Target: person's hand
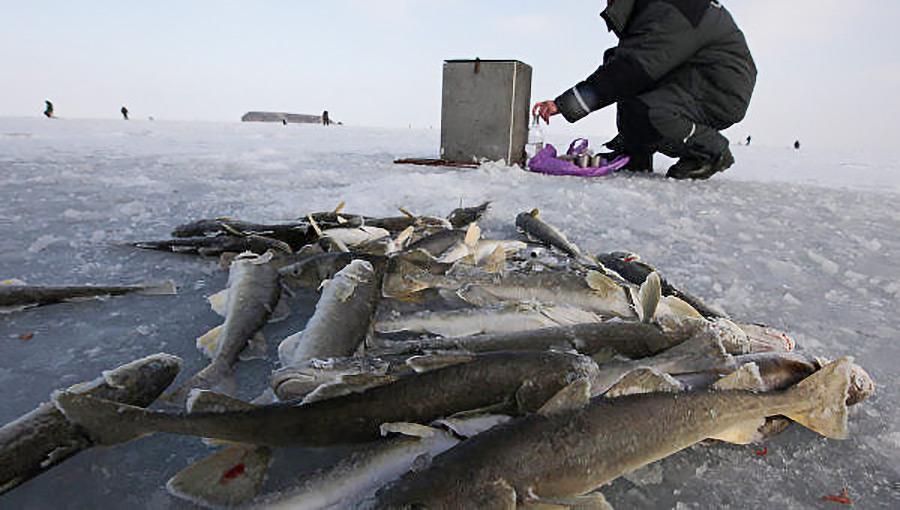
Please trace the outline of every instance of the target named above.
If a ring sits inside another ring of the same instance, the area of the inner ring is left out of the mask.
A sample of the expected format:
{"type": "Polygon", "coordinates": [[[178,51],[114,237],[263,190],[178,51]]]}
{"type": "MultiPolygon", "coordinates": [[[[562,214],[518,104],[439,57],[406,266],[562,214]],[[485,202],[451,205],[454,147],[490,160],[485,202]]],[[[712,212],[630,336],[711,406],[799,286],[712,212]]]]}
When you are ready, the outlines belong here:
{"type": "Polygon", "coordinates": [[[540,102],[534,105],[532,112],[532,116],[538,116],[544,120],[549,125],[549,118],[554,115],[560,113],[555,101],[543,101],[545,102],[540,102]]]}

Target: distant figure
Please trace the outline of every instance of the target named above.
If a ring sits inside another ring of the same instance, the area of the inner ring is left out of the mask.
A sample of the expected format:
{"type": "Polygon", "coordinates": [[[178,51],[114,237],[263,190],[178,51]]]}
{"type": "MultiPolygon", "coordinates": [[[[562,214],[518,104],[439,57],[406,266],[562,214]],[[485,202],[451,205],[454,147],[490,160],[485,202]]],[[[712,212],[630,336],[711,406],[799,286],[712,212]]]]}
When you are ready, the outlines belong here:
{"type": "Polygon", "coordinates": [[[128,113],[128,109],[124,106],[122,106],[120,111],[124,118],[124,120],[129,120],[128,113]]]}
{"type": "Polygon", "coordinates": [[[751,137],[749,134],[746,140],[746,145],[749,146],[751,142],[751,137]]]}
{"type": "Polygon", "coordinates": [[[794,142],[794,148],[798,150],[800,149],[800,144],[799,140],[798,140],[794,142]]]}
{"type": "Polygon", "coordinates": [[[322,115],[322,121],[323,125],[327,126],[331,124],[329,117],[328,111],[324,111],[322,115]]]}
{"type": "Polygon", "coordinates": [[[282,123],[285,127],[287,124],[287,120],[283,118],[282,121],[282,123]]]}
{"type": "Polygon", "coordinates": [[[49,118],[53,118],[54,114],[54,108],[52,103],[48,100],[45,101],[46,106],[44,112],[43,112],[45,116],[49,118]]]}

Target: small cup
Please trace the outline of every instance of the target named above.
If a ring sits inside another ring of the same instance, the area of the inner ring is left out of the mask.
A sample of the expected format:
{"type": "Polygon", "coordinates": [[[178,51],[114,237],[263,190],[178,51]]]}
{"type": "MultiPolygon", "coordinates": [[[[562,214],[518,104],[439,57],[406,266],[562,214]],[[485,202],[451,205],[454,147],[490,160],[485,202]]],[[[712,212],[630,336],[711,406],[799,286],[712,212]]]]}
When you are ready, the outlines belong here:
{"type": "Polygon", "coordinates": [[[603,157],[599,154],[597,154],[590,157],[590,166],[593,167],[599,167],[601,166],[603,162],[603,157]]]}
{"type": "Polygon", "coordinates": [[[581,168],[587,168],[590,162],[590,157],[585,154],[581,154],[577,156],[575,161],[577,166],[581,168]]]}

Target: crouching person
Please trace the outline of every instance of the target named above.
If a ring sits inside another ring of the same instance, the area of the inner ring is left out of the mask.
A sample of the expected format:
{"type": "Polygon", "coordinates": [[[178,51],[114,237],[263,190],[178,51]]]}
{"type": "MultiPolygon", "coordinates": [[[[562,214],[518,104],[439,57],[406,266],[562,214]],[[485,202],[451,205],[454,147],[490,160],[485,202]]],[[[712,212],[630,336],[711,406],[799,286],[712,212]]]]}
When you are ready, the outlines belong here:
{"type": "Polygon", "coordinates": [[[569,122],[576,122],[590,113],[616,103],[618,135],[605,145],[613,152],[609,158],[624,154],[631,158],[625,169],[635,171],[652,171],[652,156],[656,151],[679,160],[667,170],[668,177],[679,179],[705,179],[730,167],[734,162],[727,139],[719,132],[744,119],[755,83],[757,71],[744,36],[727,10],[715,0],[607,0],[607,7],[601,14],[608,27],[619,39],[619,44],[605,52],[602,65],[590,76],[553,100],[537,103],[532,110],[548,123],[550,116],[561,113],[569,122]]]}

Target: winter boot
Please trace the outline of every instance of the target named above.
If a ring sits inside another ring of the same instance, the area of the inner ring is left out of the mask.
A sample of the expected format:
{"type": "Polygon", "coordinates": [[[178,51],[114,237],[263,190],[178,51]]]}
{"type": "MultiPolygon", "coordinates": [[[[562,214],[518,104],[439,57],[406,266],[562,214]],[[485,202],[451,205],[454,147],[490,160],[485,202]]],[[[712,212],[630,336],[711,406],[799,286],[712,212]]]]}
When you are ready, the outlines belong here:
{"type": "Polygon", "coordinates": [[[653,153],[644,153],[642,154],[635,154],[629,155],[630,157],[629,161],[621,170],[636,172],[653,172],[653,153]]]}
{"type": "Polygon", "coordinates": [[[721,172],[732,166],[735,160],[728,147],[716,158],[706,160],[687,157],[683,157],[668,169],[667,173],[667,177],[675,179],[687,179],[704,180],[709,178],[716,173],[721,172]]]}

